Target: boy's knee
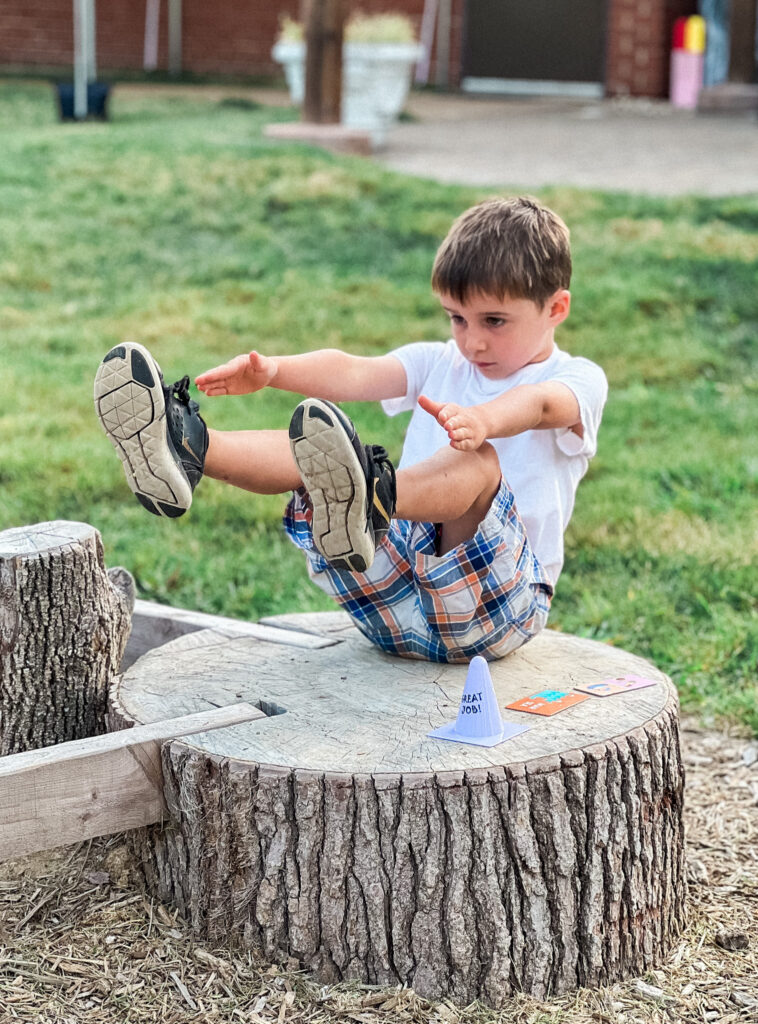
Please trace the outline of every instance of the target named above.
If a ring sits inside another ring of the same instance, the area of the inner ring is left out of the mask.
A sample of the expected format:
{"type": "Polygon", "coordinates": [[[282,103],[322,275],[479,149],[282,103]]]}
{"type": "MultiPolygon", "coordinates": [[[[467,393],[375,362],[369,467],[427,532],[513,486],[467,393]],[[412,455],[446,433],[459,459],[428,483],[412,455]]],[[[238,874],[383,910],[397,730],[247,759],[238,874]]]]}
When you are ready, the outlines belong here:
{"type": "Polygon", "coordinates": [[[499,486],[502,475],[502,470],[498,455],[491,443],[485,441],[480,447],[470,454],[477,458],[482,476],[482,486],[481,490],[485,492],[496,491],[499,486]]]}
{"type": "Polygon", "coordinates": [[[439,450],[436,456],[448,462],[455,461],[468,467],[467,474],[468,485],[466,491],[472,505],[480,504],[483,499],[488,504],[498,489],[502,476],[502,470],[497,452],[491,443],[485,441],[478,449],[461,451],[448,446],[439,450]]]}
{"type": "Polygon", "coordinates": [[[500,476],[502,472],[498,455],[494,447],[489,441],[485,441],[476,451],[482,460],[487,470],[500,476]]]}

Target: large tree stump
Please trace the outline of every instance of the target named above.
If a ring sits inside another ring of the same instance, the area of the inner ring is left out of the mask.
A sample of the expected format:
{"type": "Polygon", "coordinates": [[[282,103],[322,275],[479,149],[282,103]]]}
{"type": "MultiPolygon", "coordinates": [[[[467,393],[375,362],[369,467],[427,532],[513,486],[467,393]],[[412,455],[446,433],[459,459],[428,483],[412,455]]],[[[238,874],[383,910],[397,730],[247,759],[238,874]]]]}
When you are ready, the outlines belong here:
{"type": "Polygon", "coordinates": [[[547,630],[519,651],[490,666],[500,706],[547,687],[564,688],[629,672],[654,678],[656,686],[614,697],[590,699],[551,719],[504,711],[504,718],[530,724],[530,730],[497,747],[483,748],[429,739],[427,732],[456,716],[467,668],[395,659],[372,648],[340,614],[285,617],[278,625],[321,631],[321,645],[309,648],[265,642],[208,629],[179,638],[141,657],[122,677],[111,698],[115,725],[144,723],[245,699],[268,712],[268,718],[166,744],[163,753],[165,791],[174,823],[134,833],[150,891],[177,906],[200,935],[257,947],[268,959],[296,958],[326,981],[352,977],[373,984],[407,983],[423,996],[467,1002],[479,997],[495,1007],[520,990],[540,996],[616,980],[644,970],[663,958],[685,920],[683,769],[679,755],[677,694],[667,677],[643,659],[606,645],[547,630]]]}
{"type": "Polygon", "coordinates": [[[128,637],[135,590],[130,574],[119,568],[106,575],[100,534],[93,527],[80,522],[54,521],[0,532],[0,756],[97,734],[105,730],[108,683],[118,668],[128,637]]]}

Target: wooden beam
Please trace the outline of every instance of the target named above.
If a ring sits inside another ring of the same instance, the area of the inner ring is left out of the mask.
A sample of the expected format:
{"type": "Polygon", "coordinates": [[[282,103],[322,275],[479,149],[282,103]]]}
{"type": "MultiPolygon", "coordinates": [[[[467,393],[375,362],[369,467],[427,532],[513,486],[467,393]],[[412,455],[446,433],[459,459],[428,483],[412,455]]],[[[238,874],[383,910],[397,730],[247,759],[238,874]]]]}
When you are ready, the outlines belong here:
{"type": "Polygon", "coordinates": [[[307,122],[318,123],[339,123],[341,115],[342,61],[343,32],[346,13],[344,0],[309,0],[305,32],[306,40],[305,94],[302,118],[307,122]]]}
{"type": "Polygon", "coordinates": [[[330,639],[302,632],[285,631],[264,623],[252,623],[242,620],[163,605],[153,602],[137,599],[133,610],[131,632],[120,668],[122,673],[145,653],[185,634],[205,629],[212,629],[230,636],[250,636],[273,643],[279,643],[311,649],[315,649],[338,642],[337,638],[330,639]]]}
{"type": "Polygon", "coordinates": [[[164,741],[266,717],[263,711],[247,702],[81,740],[73,741],[0,758],[0,861],[55,847],[158,822],[166,816],[161,761],[161,746],[164,741]]]}

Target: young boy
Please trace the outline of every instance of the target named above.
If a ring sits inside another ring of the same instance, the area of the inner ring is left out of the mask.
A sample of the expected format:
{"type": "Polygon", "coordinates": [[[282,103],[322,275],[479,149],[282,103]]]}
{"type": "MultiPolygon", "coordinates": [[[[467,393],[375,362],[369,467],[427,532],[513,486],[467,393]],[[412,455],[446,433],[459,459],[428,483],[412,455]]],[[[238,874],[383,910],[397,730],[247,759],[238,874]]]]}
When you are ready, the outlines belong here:
{"type": "Polygon", "coordinates": [[[195,385],[208,396],[248,394],[269,386],[310,396],[296,407],[288,430],[209,432],[188,393],[189,377],[166,388],[158,365],[141,345],[121,344],[106,354],[95,381],[95,402],[100,419],[123,463],[129,485],[143,505],[156,515],[179,516],[188,508],[202,474],[257,493],[293,492],[283,520],[289,536],[306,554],[310,577],[342,606],[370,640],[389,653],[444,662],[466,661],[478,654],[497,659],[526,642],[544,626],[563,559],[563,533],[571,515],[576,488],[593,454],[608,384],[601,369],[587,359],[571,357],[556,347],[553,332],[569,315],[571,262],[568,229],[558,216],[530,198],[485,201],[458,217],[436,255],[431,282],[453,326],[448,343],[414,343],[379,357],[358,357],[333,349],[273,358],[253,351],[198,376],[195,385]],[[382,447],[360,443],[352,423],[333,402],[379,400],[389,415],[413,409],[397,473],[382,447]]]}

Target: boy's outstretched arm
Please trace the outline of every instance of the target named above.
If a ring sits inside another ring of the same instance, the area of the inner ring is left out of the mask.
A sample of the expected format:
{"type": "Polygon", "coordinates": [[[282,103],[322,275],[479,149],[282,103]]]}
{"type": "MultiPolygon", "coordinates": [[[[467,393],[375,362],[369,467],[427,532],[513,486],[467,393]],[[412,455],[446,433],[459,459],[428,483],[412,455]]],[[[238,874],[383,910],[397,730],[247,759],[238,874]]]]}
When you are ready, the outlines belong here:
{"type": "Polygon", "coordinates": [[[419,405],[437,420],[447,432],[452,447],[462,451],[476,450],[487,439],[513,436],[531,429],[569,428],[582,436],[582,427],[577,399],[569,387],[557,381],[550,381],[538,384],[517,386],[492,401],[479,405],[465,407],[452,403],[437,403],[423,395],[419,396],[419,405]]]}
{"type": "Polygon", "coordinates": [[[324,349],[292,356],[266,356],[255,351],[240,355],[228,362],[199,375],[195,381],[198,388],[209,396],[249,394],[268,386],[313,397],[337,401],[371,401],[403,396],[406,390],[406,373],[400,361],[392,355],[376,357],[360,357],[334,349],[324,349]]]}

